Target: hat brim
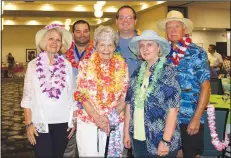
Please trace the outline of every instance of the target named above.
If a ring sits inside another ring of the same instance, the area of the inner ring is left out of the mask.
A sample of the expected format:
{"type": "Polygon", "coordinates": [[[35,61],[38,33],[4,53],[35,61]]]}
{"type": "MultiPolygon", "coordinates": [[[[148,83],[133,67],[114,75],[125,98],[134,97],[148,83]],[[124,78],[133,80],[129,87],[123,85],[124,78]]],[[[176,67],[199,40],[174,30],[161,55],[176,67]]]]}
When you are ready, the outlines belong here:
{"type": "MultiPolygon", "coordinates": [[[[54,29],[58,29],[61,32],[62,36],[62,40],[64,43],[62,44],[66,45],[64,47],[63,53],[64,53],[71,47],[72,41],[72,35],[69,31],[64,28],[61,28],[57,27],[54,29]]],[[[36,47],[39,48],[39,44],[42,39],[46,33],[46,32],[50,30],[51,29],[46,29],[44,28],[40,30],[36,33],[35,39],[36,47]]]]}
{"type": "Polygon", "coordinates": [[[160,20],[157,22],[157,26],[159,30],[164,31],[166,30],[166,23],[168,23],[170,21],[179,21],[183,23],[187,28],[187,32],[190,33],[191,33],[193,29],[193,25],[192,21],[186,18],[172,18],[168,19],[160,20]]]}
{"type": "Polygon", "coordinates": [[[163,38],[158,36],[156,37],[145,37],[141,35],[142,36],[139,36],[133,37],[129,44],[129,47],[132,52],[137,56],[139,52],[139,44],[138,42],[142,40],[151,41],[153,41],[159,44],[161,51],[162,49],[163,56],[165,56],[169,54],[170,50],[170,45],[167,40],[163,38]]]}

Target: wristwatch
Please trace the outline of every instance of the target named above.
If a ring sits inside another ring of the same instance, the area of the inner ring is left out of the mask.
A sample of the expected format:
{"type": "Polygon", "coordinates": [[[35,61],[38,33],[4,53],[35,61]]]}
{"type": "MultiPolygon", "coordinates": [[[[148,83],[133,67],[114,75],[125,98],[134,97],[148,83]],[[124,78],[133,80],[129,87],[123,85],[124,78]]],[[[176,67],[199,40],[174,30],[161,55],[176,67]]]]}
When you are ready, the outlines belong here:
{"type": "Polygon", "coordinates": [[[162,140],[161,140],[165,146],[166,146],[170,147],[171,143],[172,142],[167,141],[162,138],[162,140]]]}

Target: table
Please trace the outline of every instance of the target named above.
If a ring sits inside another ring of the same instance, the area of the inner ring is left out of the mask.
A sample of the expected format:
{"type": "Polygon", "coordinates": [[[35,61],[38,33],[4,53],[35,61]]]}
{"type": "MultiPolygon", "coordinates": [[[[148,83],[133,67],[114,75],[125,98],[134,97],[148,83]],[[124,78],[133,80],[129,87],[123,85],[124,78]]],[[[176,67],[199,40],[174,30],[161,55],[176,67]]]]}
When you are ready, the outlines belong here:
{"type": "MultiPolygon", "coordinates": [[[[215,107],[226,108],[230,109],[230,97],[226,102],[226,104],[222,99],[223,95],[218,95],[212,94],[211,93],[210,98],[209,100],[211,104],[215,107]]],[[[231,120],[230,122],[230,113],[229,111],[228,121],[227,119],[227,124],[230,124],[231,120]]]]}

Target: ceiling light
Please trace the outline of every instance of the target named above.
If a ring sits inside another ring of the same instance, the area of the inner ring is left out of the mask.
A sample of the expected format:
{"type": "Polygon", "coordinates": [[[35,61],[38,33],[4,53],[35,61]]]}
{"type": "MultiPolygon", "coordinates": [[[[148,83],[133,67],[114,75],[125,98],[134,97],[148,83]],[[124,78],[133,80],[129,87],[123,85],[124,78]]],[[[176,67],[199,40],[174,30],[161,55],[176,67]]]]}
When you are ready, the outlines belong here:
{"type": "Polygon", "coordinates": [[[203,28],[203,30],[206,30],[206,28],[203,28]]]}
{"type": "Polygon", "coordinates": [[[4,25],[14,25],[16,23],[12,20],[5,20],[4,23],[4,25]]]}
{"type": "Polygon", "coordinates": [[[144,3],[143,5],[142,3],[141,9],[143,10],[147,8],[148,8],[148,4],[144,3]]]}
{"type": "Polygon", "coordinates": [[[53,6],[52,6],[49,4],[44,4],[41,8],[41,10],[46,11],[50,11],[54,10],[53,6]]]}
{"type": "Polygon", "coordinates": [[[4,28],[4,24],[3,26],[4,20],[4,18],[2,18],[1,30],[5,29],[4,28]]]}
{"type": "Polygon", "coordinates": [[[94,9],[97,10],[102,10],[102,5],[98,4],[94,4],[94,9]]]}
{"type": "Polygon", "coordinates": [[[102,17],[103,13],[101,10],[96,10],[94,13],[95,17],[99,17],[98,18],[102,17]]]}
{"type": "Polygon", "coordinates": [[[17,10],[17,7],[11,3],[9,3],[4,6],[4,10],[17,10]]]}
{"type": "Polygon", "coordinates": [[[65,29],[69,31],[70,30],[70,26],[69,25],[65,25],[65,29]]]}
{"type": "Polygon", "coordinates": [[[65,25],[70,25],[71,23],[71,19],[69,18],[65,20],[65,25]]]}
{"type": "Polygon", "coordinates": [[[105,8],[105,12],[117,12],[117,8],[113,6],[109,7],[106,9],[105,8]]]}
{"type": "Polygon", "coordinates": [[[160,4],[161,4],[165,2],[166,1],[158,1],[155,3],[160,4]]]}
{"type": "Polygon", "coordinates": [[[86,11],[86,8],[80,5],[77,5],[76,8],[75,6],[73,10],[76,11],[86,11]]]}
{"type": "Polygon", "coordinates": [[[97,4],[101,4],[99,5],[104,6],[106,3],[106,1],[97,1],[97,4]]]}
{"type": "Polygon", "coordinates": [[[30,20],[32,21],[28,21],[27,24],[28,25],[38,25],[39,23],[35,20],[30,20]]]}

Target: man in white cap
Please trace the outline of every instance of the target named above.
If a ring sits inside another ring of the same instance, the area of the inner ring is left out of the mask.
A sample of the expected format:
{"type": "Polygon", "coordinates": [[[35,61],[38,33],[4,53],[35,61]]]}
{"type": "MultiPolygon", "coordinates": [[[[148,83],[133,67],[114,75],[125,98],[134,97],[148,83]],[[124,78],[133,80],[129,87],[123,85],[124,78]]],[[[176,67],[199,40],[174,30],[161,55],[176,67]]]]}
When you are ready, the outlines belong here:
{"type": "Polygon", "coordinates": [[[171,50],[168,56],[166,57],[169,63],[175,65],[177,69],[178,73],[178,79],[180,84],[181,90],[181,98],[180,109],[178,117],[178,120],[180,124],[181,131],[182,145],[183,157],[188,158],[199,157],[199,155],[203,153],[203,145],[204,123],[204,118],[203,114],[209,100],[210,90],[210,73],[207,54],[202,48],[193,43],[188,33],[192,32],[193,26],[192,21],[184,17],[180,12],[173,10],[168,13],[166,19],[157,22],[157,26],[161,31],[166,31],[167,37],[171,45],[171,50]]]}

